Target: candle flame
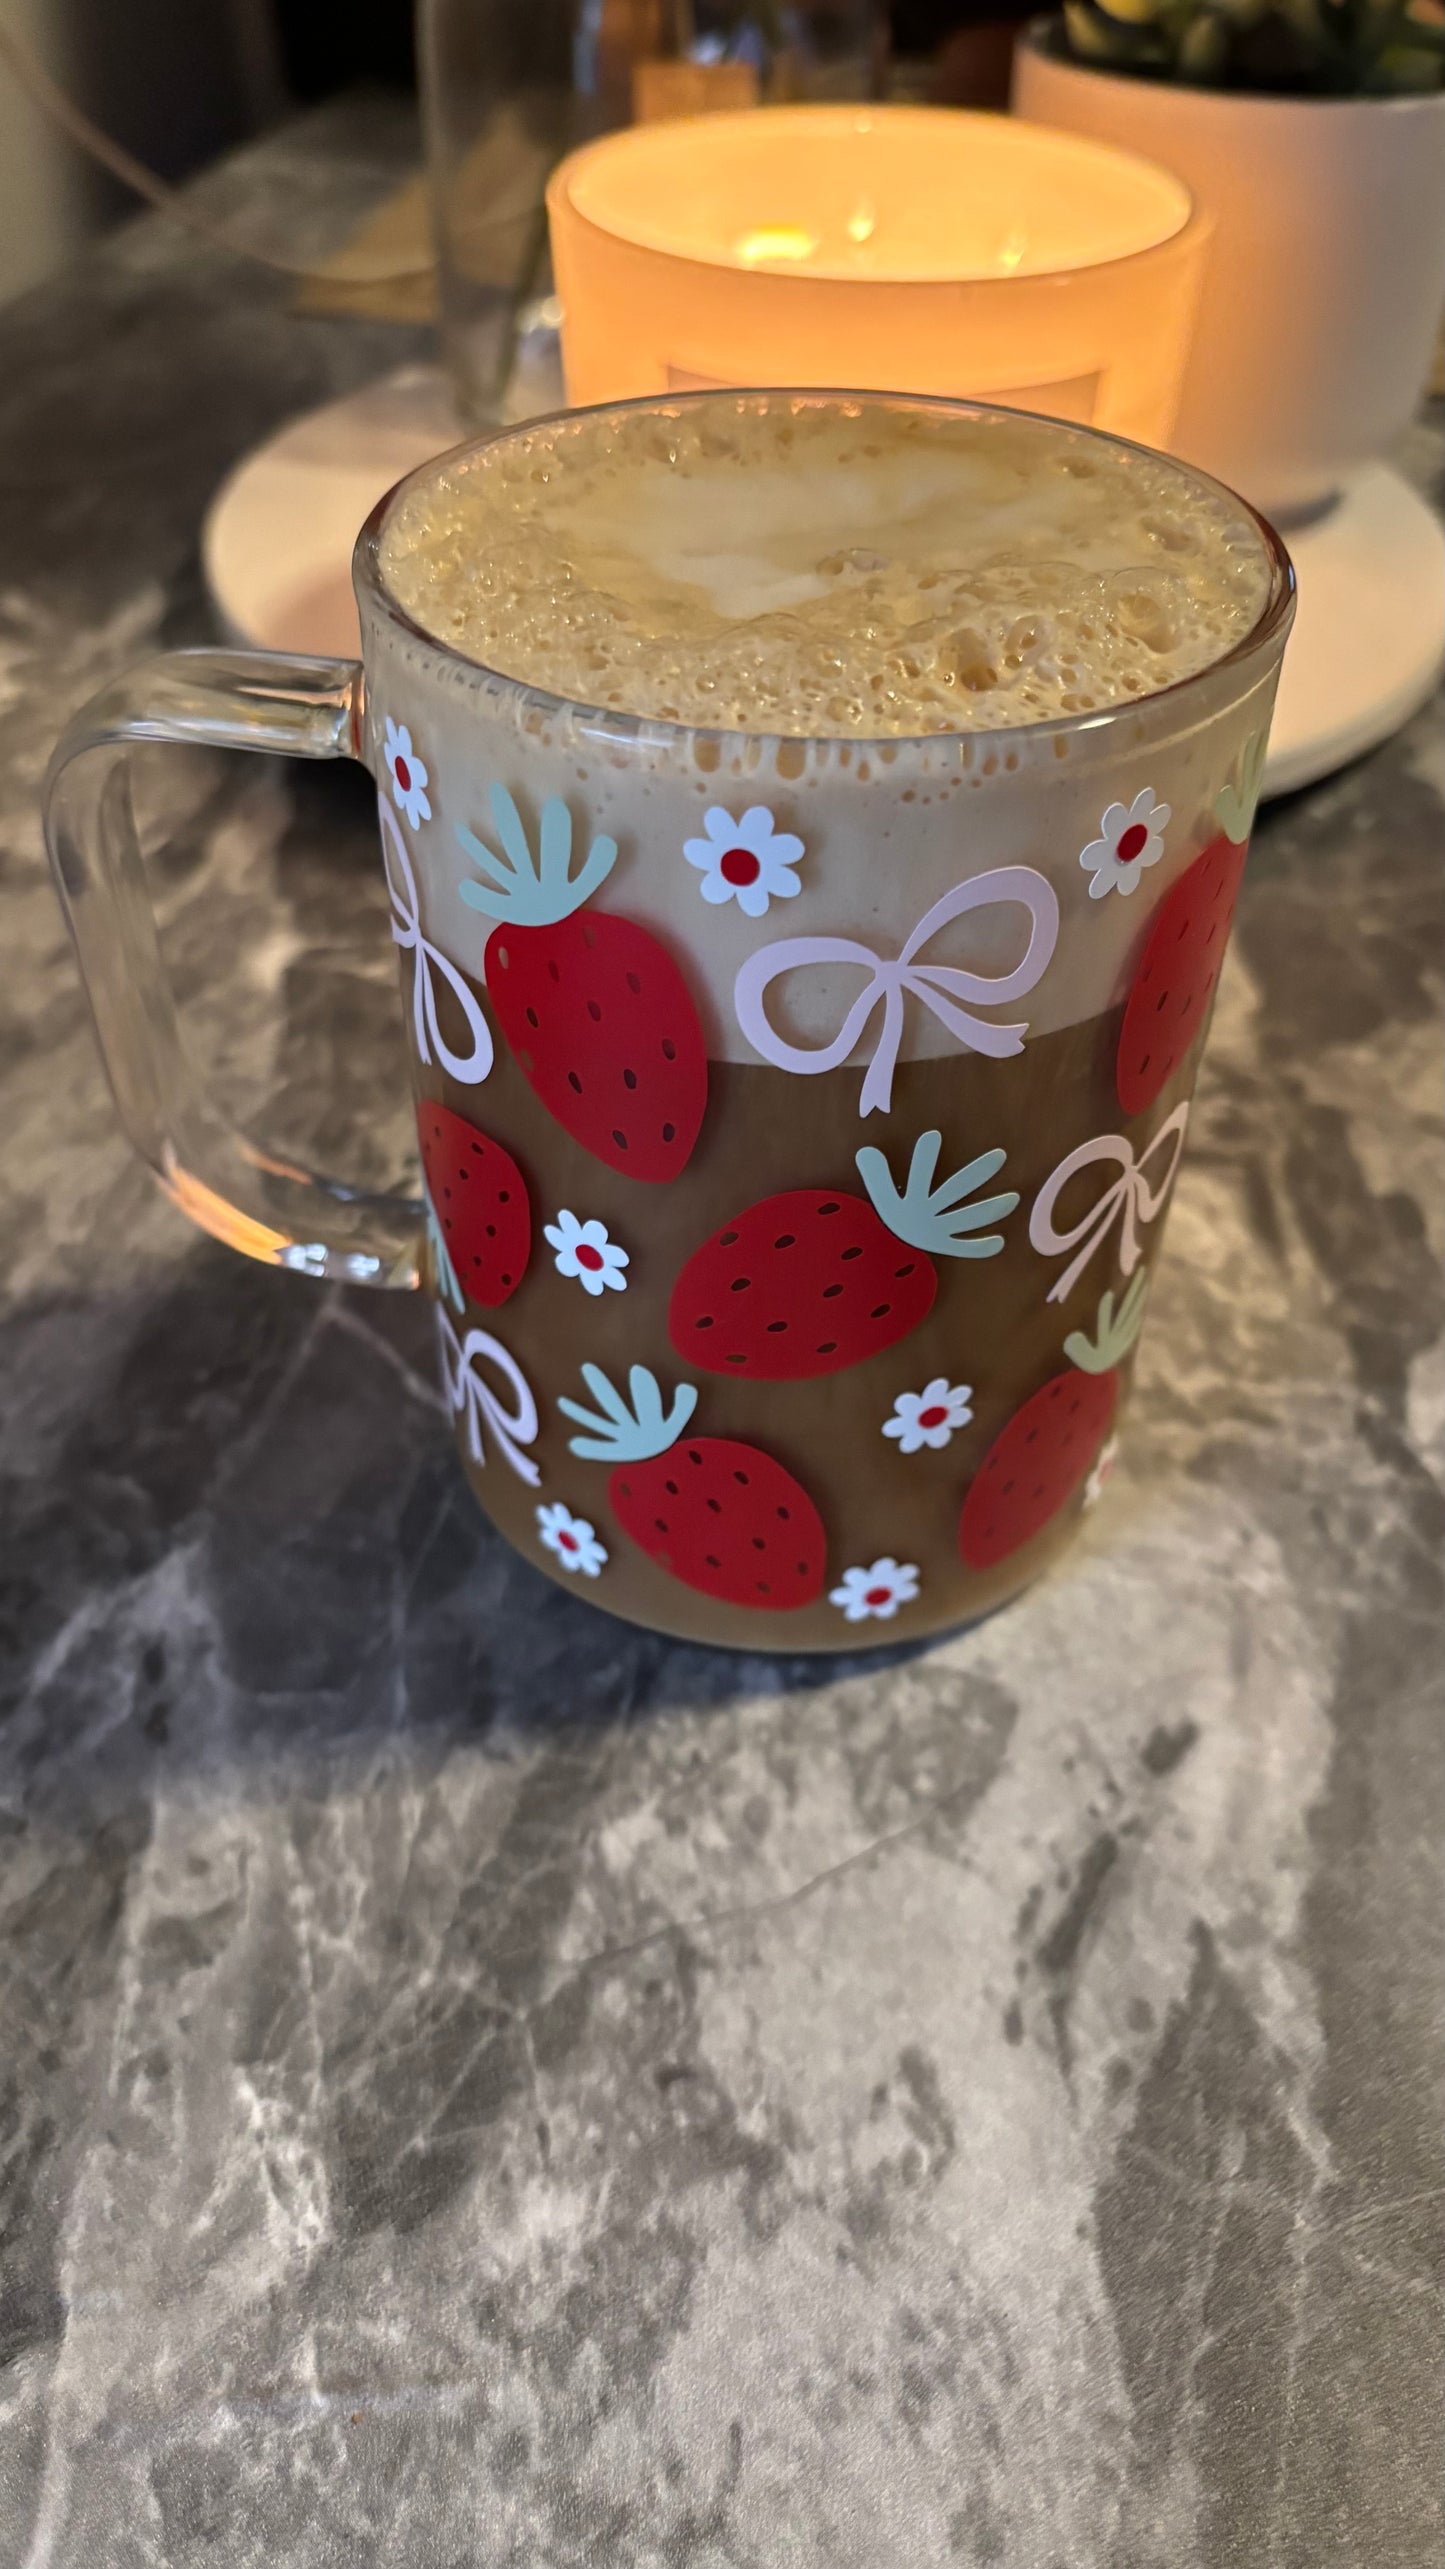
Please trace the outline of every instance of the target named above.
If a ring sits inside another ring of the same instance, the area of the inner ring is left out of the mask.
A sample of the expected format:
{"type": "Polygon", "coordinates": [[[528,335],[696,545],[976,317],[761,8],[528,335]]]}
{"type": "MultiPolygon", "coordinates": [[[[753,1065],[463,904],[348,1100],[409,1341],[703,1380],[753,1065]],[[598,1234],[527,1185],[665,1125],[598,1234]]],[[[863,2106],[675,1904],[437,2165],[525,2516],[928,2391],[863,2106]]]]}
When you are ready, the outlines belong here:
{"type": "Polygon", "coordinates": [[[741,236],[735,246],[735,254],[740,262],[751,265],[774,261],[795,262],[806,260],[815,254],[819,246],[818,237],[801,226],[780,224],[757,227],[741,236]]]}

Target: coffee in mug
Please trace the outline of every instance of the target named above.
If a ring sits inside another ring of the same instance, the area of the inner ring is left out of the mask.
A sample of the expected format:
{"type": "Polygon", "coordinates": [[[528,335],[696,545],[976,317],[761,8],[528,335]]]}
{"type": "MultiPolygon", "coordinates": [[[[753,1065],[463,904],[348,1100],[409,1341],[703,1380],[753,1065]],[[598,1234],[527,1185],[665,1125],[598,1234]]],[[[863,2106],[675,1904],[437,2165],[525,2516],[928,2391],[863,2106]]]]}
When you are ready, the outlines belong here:
{"type": "MultiPolygon", "coordinates": [[[[617,406],[534,423],[426,466],[379,507],[357,546],[365,683],[333,682],[333,727],[373,769],[416,1091],[424,1245],[414,1261],[401,1246],[310,1241],[273,1221],[259,1253],[316,1270],[423,1280],[435,1299],[443,1382],[468,1476],[487,1513],[532,1561],[616,1613],[673,1634],[740,1646],[819,1651],[932,1632],[998,1605],[1046,1566],[1099,1492],[1114,1453],[1239,882],[1293,596],[1280,546],[1247,506],[1191,469],[1082,429],[974,406],[867,395],[723,393],[617,406]]],[[[190,1210],[220,1203],[236,1235],[235,1190],[175,1164],[159,1171],[190,1210]]]]}

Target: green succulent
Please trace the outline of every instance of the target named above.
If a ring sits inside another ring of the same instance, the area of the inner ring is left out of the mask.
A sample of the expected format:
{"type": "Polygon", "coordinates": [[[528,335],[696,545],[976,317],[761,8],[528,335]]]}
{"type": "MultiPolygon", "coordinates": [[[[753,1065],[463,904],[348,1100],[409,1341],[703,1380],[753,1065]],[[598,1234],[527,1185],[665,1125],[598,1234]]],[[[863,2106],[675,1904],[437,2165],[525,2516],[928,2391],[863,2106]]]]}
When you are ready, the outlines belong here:
{"type": "Polygon", "coordinates": [[[1438,0],[1063,0],[1066,50],[1079,63],[1205,87],[1305,96],[1409,95],[1445,87],[1445,11],[1438,0]]]}

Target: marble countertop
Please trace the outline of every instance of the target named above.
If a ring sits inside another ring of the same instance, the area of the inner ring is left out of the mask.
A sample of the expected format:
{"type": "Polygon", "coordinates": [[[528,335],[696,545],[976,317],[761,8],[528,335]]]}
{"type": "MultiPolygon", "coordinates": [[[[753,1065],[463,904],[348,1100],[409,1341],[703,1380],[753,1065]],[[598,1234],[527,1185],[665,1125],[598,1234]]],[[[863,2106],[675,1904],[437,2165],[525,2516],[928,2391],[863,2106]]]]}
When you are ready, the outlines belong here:
{"type": "MultiPolygon", "coordinates": [[[[1260,825],[1120,1471],[1070,1561],[1005,1616],[925,1652],[820,1664],[708,1655],[639,1635],[552,1591],[487,1532],[451,1460],[421,1308],[260,1272],[189,1232],[133,1167],[115,1129],[40,850],[36,789],[59,724],[105,676],[155,645],[207,637],[196,528],[214,482],[271,422],[420,352],[404,330],[295,317],[285,287],[150,220],[0,319],[0,1242],[7,1282],[0,1327],[0,2558],[8,2569],[781,2569],[1427,2569],[1441,2536],[1435,2450],[1440,1431],[1439,740],[1432,720],[1260,825]]],[[[329,1164],[398,1175],[407,1149],[392,964],[363,779],[171,754],[140,786],[146,828],[175,834],[160,875],[169,955],[224,1095],[329,1164]]],[[[328,247],[405,161],[410,138],[390,112],[351,105],[244,156],[203,183],[207,214],[328,247]]]]}

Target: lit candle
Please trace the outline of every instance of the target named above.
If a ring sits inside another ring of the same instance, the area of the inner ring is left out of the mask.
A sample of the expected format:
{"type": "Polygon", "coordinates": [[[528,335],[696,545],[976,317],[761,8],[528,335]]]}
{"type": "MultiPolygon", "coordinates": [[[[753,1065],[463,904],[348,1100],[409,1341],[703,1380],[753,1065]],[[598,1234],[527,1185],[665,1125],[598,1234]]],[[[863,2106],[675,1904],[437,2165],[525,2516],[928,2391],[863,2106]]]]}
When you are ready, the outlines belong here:
{"type": "Polygon", "coordinates": [[[1084,421],[1156,444],[1167,440],[1187,348],[1208,227],[1181,181],[1128,152],[1013,119],[943,108],[771,107],[632,128],[576,152],[553,172],[548,204],[569,399],[580,403],[722,384],[846,387],[985,397],[1084,421]]]}

